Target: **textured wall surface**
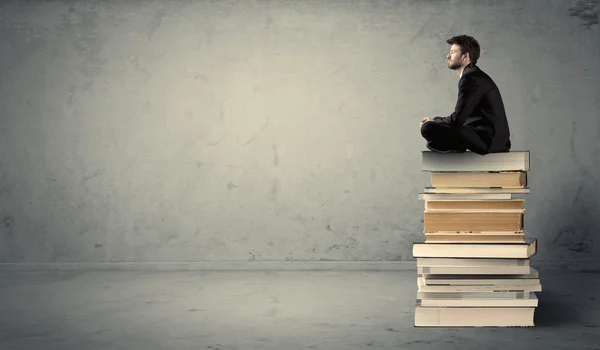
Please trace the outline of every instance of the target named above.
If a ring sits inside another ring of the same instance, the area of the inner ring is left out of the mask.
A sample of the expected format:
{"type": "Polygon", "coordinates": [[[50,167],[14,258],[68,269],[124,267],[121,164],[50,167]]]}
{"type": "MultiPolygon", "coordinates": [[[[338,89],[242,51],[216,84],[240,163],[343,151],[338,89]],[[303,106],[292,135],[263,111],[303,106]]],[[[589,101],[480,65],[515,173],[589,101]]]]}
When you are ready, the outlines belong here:
{"type": "Polygon", "coordinates": [[[412,242],[422,239],[422,203],[416,196],[429,183],[428,174],[420,171],[422,150],[426,150],[417,125],[423,116],[450,115],[455,105],[458,76],[444,65],[448,38],[460,34],[473,35],[483,46],[479,66],[494,78],[503,95],[511,127],[513,150],[531,150],[530,196],[526,204],[525,227],[528,235],[540,238],[539,260],[600,261],[600,174],[600,31],[598,27],[598,1],[274,1],[102,1],[86,2],[58,1],[2,1],[0,10],[0,262],[308,260],[411,260],[412,242]]]}

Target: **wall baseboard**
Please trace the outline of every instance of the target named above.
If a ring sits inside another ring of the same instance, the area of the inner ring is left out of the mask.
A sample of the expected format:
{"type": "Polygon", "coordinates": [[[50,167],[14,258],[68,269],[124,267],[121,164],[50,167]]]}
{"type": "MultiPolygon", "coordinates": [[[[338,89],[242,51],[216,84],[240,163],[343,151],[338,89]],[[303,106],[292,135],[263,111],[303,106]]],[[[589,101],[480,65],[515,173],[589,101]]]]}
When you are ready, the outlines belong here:
{"type": "MultiPolygon", "coordinates": [[[[0,263],[0,272],[13,271],[313,271],[317,270],[326,271],[416,271],[416,261],[410,261],[229,261],[222,262],[71,262],[49,263],[0,263]]],[[[538,269],[563,269],[582,272],[600,272],[600,261],[587,262],[543,261],[532,261],[532,266],[538,269]]]]}

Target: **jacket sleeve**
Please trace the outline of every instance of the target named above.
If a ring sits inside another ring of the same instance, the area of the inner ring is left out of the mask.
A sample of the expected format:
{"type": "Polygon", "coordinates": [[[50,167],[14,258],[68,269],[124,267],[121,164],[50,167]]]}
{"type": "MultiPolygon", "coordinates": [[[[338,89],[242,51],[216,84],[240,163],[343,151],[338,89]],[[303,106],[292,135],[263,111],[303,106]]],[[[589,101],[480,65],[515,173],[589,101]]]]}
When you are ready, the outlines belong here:
{"type": "Polygon", "coordinates": [[[457,103],[454,111],[450,116],[444,117],[436,117],[433,119],[445,124],[449,124],[455,126],[463,126],[467,119],[471,115],[481,98],[481,93],[474,78],[466,74],[461,80],[460,79],[457,103]]]}

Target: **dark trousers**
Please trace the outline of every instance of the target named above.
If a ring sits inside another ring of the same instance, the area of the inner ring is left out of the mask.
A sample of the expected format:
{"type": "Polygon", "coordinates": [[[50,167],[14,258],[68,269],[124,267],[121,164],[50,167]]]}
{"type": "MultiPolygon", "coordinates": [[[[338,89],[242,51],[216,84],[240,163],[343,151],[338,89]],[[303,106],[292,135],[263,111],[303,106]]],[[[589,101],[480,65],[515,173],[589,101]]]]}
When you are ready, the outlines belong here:
{"type": "Polygon", "coordinates": [[[457,127],[437,121],[429,121],[424,123],[421,129],[421,135],[437,149],[444,149],[469,150],[482,155],[488,153],[488,149],[491,143],[492,137],[492,133],[486,130],[477,130],[468,126],[457,127]]]}

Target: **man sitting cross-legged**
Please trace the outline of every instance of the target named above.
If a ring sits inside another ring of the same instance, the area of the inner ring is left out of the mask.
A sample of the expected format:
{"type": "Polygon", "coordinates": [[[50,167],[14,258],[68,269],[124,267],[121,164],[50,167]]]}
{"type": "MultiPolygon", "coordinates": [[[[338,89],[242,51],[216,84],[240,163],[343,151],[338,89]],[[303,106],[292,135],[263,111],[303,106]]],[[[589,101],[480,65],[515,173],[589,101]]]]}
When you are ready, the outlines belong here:
{"type": "Polygon", "coordinates": [[[470,36],[460,35],[447,40],[448,44],[452,45],[448,57],[448,67],[458,73],[459,77],[458,88],[458,98],[454,112],[448,117],[423,118],[420,124],[421,134],[427,141],[427,148],[433,151],[443,153],[472,151],[481,155],[499,152],[509,152],[511,147],[509,127],[502,99],[498,88],[492,79],[476,65],[480,52],[480,47],[476,40],[470,36]]]}

